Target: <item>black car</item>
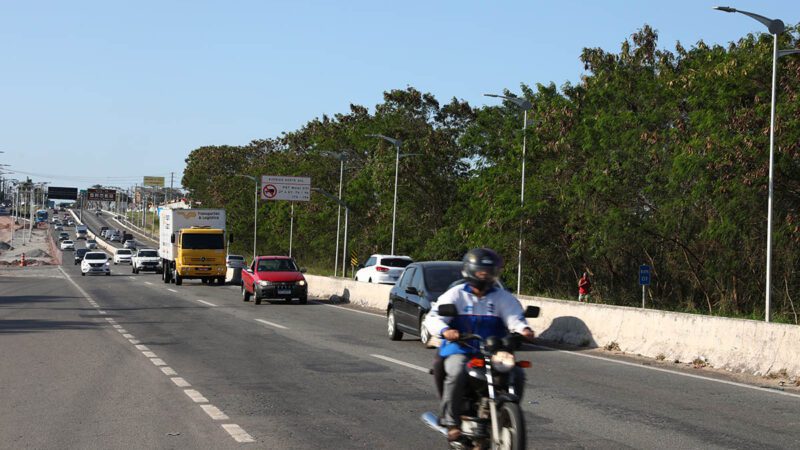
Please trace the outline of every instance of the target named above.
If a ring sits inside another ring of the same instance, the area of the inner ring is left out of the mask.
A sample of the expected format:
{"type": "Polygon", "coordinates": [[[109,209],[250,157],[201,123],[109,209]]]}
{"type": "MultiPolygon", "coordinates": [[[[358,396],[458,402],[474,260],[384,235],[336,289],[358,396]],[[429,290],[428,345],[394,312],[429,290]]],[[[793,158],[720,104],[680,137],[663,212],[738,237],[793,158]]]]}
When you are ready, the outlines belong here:
{"type": "Polygon", "coordinates": [[[83,260],[84,256],[88,251],[88,249],[84,248],[80,248],[76,250],[75,249],[74,258],[74,264],[77,265],[83,260]]]}
{"type": "Polygon", "coordinates": [[[398,281],[391,291],[387,311],[387,329],[390,340],[400,340],[405,332],[419,337],[421,341],[427,348],[431,343],[431,334],[422,324],[433,303],[452,285],[462,280],[462,261],[433,261],[429,262],[418,262],[408,265],[398,281]]]}

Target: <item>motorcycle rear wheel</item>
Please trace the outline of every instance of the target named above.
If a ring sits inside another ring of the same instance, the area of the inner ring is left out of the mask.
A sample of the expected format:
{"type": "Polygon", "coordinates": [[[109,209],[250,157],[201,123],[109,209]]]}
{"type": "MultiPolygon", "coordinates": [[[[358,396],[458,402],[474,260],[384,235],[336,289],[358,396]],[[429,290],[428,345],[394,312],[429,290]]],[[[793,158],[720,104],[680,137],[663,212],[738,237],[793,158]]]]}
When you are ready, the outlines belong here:
{"type": "Polygon", "coordinates": [[[493,450],[522,450],[526,448],[526,434],[524,418],[520,406],[515,403],[504,403],[498,412],[498,421],[500,444],[492,446],[493,450]]]}

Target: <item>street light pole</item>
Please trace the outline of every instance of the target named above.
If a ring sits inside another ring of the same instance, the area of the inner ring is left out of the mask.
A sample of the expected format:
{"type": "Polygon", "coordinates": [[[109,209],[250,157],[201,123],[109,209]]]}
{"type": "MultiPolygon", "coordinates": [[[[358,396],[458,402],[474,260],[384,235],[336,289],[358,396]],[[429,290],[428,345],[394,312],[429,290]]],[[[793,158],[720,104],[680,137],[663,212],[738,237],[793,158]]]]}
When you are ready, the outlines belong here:
{"type": "Polygon", "coordinates": [[[769,165],[768,188],[768,203],[766,265],[765,321],[770,323],[771,299],[771,271],[772,237],[772,217],[774,161],[774,131],[776,103],[777,65],[778,59],[782,56],[800,53],[800,49],[792,49],[778,50],[778,36],[785,31],[785,25],[781,19],[770,19],[761,15],[729,7],[717,6],[715,10],[731,13],[739,13],[747,16],[765,25],[773,36],[773,56],[770,123],[769,165]]]}
{"type": "Polygon", "coordinates": [[[395,139],[384,135],[376,134],[368,134],[367,137],[377,137],[385,140],[393,145],[396,149],[396,160],[395,171],[394,192],[393,209],[392,220],[391,254],[395,255],[395,240],[396,218],[397,195],[398,177],[399,168],[400,148],[403,141],[399,139],[395,139]]]}
{"type": "MultiPolygon", "coordinates": [[[[523,140],[522,153],[521,180],[520,203],[523,216],[524,214],[525,180],[526,160],[527,116],[527,112],[532,108],[532,104],[527,100],[523,98],[508,96],[493,94],[483,94],[488,97],[501,98],[510,101],[516,105],[524,111],[523,124],[523,140]]],[[[518,248],[518,265],[517,288],[517,295],[521,294],[522,266],[523,230],[524,218],[520,217],[518,248]]]]}

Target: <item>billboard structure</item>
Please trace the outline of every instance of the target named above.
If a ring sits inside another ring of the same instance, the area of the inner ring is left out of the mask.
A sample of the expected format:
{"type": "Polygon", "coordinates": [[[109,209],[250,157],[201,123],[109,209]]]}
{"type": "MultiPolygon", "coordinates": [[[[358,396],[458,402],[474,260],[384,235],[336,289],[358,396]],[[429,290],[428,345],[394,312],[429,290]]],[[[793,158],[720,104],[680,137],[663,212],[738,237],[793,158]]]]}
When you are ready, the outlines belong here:
{"type": "Polygon", "coordinates": [[[145,176],[143,178],[143,186],[161,187],[163,188],[165,184],[165,177],[145,176]]]}
{"type": "Polygon", "coordinates": [[[92,201],[114,201],[116,198],[116,190],[112,189],[88,189],[87,200],[92,201]]]}
{"type": "Polygon", "coordinates": [[[53,186],[47,188],[47,195],[49,199],[72,200],[77,200],[78,196],[78,189],[70,187],[51,187],[53,186]]]}

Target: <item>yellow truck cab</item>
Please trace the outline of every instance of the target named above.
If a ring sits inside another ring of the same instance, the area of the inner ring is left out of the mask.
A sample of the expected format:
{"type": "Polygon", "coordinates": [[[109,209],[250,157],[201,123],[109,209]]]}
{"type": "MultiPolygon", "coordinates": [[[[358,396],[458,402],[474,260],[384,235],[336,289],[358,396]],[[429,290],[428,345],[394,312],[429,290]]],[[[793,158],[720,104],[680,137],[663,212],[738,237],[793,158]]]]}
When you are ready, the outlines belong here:
{"type": "Polygon", "coordinates": [[[185,279],[198,279],[207,284],[224,284],[226,272],[226,247],[225,210],[208,210],[186,209],[175,210],[163,209],[160,216],[160,240],[159,255],[162,259],[163,275],[162,279],[166,283],[173,282],[180,286],[185,279]]]}

